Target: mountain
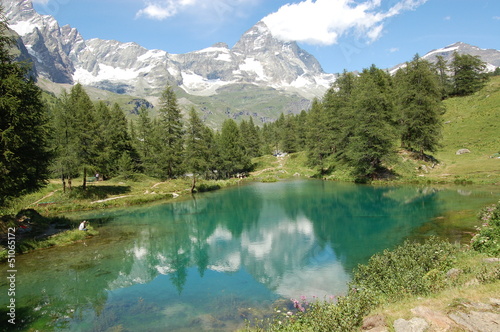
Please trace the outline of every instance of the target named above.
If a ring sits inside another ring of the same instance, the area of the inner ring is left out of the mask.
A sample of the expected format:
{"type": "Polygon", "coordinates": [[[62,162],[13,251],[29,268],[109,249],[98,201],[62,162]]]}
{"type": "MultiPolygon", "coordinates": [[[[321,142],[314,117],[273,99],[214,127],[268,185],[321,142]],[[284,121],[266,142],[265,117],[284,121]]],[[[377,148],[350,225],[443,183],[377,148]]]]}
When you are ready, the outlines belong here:
{"type": "Polygon", "coordinates": [[[205,49],[184,54],[173,54],[160,50],[149,50],[135,43],[122,43],[117,41],[97,39],[84,40],[78,31],[68,25],[60,27],[58,23],[52,16],[39,14],[34,10],[31,0],[5,0],[4,7],[10,28],[19,34],[33,59],[40,76],[56,83],[73,84],[77,82],[90,86],[120,93],[144,97],[158,94],[167,84],[181,87],[188,95],[207,96],[216,95],[219,88],[235,84],[251,84],[266,88],[272,88],[282,92],[289,92],[307,98],[320,97],[334,80],[334,75],[325,73],[316,59],[293,42],[283,42],[273,37],[265,24],[260,22],[246,32],[232,48],[221,42],[205,49]]]}
{"type": "MultiPolygon", "coordinates": [[[[456,52],[459,54],[468,54],[474,56],[479,56],[486,64],[486,72],[492,72],[498,67],[500,67],[500,51],[493,49],[484,49],[471,45],[462,42],[458,42],[442,48],[433,50],[427,53],[423,56],[421,58],[433,63],[437,63],[437,56],[442,56],[444,60],[449,64],[453,58],[453,54],[456,52]]],[[[396,66],[390,69],[390,72],[393,73],[402,67],[406,65],[404,63],[396,66]]]]}
{"type": "MultiPolygon", "coordinates": [[[[125,43],[112,40],[92,39],[86,41],[77,30],[68,25],[60,26],[54,17],[37,13],[34,9],[31,0],[3,0],[2,4],[10,28],[16,32],[22,40],[19,47],[26,58],[30,57],[35,66],[33,72],[38,75],[40,85],[53,92],[66,88],[78,82],[90,89],[102,99],[124,101],[124,96],[130,96],[126,102],[134,105],[157,104],[158,96],[168,83],[175,88],[181,105],[188,107],[194,106],[208,124],[217,127],[226,118],[239,118],[251,116],[259,123],[274,121],[282,113],[297,113],[307,108],[314,97],[321,97],[335,79],[336,75],[325,73],[317,60],[294,42],[284,42],[274,38],[265,23],[261,21],[244,33],[233,48],[221,42],[204,49],[184,54],[172,54],[162,50],[149,50],[133,42],[125,43]]],[[[488,65],[489,71],[500,66],[500,50],[485,50],[463,43],[457,43],[438,50],[433,50],[422,57],[434,62],[438,54],[450,59],[454,51],[480,56],[488,65]]],[[[400,64],[390,70],[394,71],[405,64],[400,64]]]]}

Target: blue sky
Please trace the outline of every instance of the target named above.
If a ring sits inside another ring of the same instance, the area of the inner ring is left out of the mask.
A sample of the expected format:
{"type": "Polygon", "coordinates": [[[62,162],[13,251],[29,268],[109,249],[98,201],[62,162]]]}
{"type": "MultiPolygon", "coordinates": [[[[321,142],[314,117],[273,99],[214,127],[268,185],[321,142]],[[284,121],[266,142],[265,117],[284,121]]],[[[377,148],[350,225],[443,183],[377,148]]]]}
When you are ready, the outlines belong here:
{"type": "Polygon", "coordinates": [[[205,48],[217,42],[226,42],[231,48],[245,32],[262,19],[266,22],[275,36],[284,40],[296,40],[299,45],[317,58],[327,73],[360,70],[374,64],[380,68],[389,68],[399,63],[411,60],[416,53],[423,55],[429,51],[460,41],[484,48],[499,49],[500,33],[500,0],[307,0],[297,1],[275,0],[32,0],[38,13],[53,15],[61,25],[68,24],[78,29],[85,39],[96,38],[117,40],[123,42],[135,42],[149,49],[159,49],[172,53],[185,53],[205,48]]]}

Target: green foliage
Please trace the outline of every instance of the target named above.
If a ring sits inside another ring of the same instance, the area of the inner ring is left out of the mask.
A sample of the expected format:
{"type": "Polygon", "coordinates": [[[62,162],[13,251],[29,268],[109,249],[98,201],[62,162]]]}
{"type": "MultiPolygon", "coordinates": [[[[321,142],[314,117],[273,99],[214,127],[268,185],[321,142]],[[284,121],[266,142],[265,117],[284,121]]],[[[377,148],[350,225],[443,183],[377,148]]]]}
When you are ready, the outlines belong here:
{"type": "Polygon", "coordinates": [[[236,175],[237,173],[248,172],[252,167],[250,159],[243,148],[242,139],[239,129],[235,121],[231,119],[227,119],[223,124],[222,129],[217,141],[219,157],[220,157],[220,163],[218,169],[223,175],[226,178],[236,175]]]}
{"type": "Polygon", "coordinates": [[[443,107],[441,101],[441,93],[438,81],[438,77],[431,64],[424,60],[420,59],[417,54],[412,62],[407,63],[406,67],[399,69],[394,78],[395,84],[395,93],[397,102],[398,114],[402,145],[408,149],[417,151],[424,157],[424,151],[435,152],[439,146],[441,136],[443,107]]]}
{"type": "Polygon", "coordinates": [[[354,113],[348,126],[352,128],[352,135],[347,142],[344,153],[344,158],[349,166],[352,167],[354,175],[358,180],[362,180],[373,177],[383,168],[383,163],[393,157],[395,152],[394,146],[396,134],[396,130],[394,122],[394,105],[391,99],[392,91],[391,80],[390,75],[373,66],[368,70],[364,70],[360,76],[356,85],[352,93],[352,100],[354,113]]]}
{"type": "Polygon", "coordinates": [[[49,174],[49,164],[51,156],[48,145],[49,133],[47,111],[41,97],[41,91],[32,79],[28,77],[28,69],[18,63],[14,62],[9,52],[9,48],[12,44],[12,40],[6,36],[7,25],[2,19],[0,25],[0,206],[4,205],[8,199],[32,192],[45,185],[49,174]]]}
{"type": "Polygon", "coordinates": [[[184,160],[186,168],[189,172],[193,173],[193,176],[196,176],[208,173],[210,165],[210,146],[214,144],[212,135],[210,135],[197,114],[194,108],[191,108],[189,114],[189,118],[186,131],[186,139],[185,156],[184,160]]]}
{"type": "Polygon", "coordinates": [[[479,218],[482,223],[482,227],[478,227],[478,232],[471,240],[471,246],[474,250],[490,255],[488,256],[499,257],[500,255],[500,202],[494,205],[488,206],[480,211],[479,218]]]}
{"type": "Polygon", "coordinates": [[[461,55],[455,52],[451,65],[453,88],[453,95],[463,96],[470,95],[480,90],[485,84],[488,79],[488,75],[484,72],[486,65],[479,57],[466,54],[461,55]]]}
{"type": "Polygon", "coordinates": [[[447,242],[441,241],[434,237],[422,244],[407,241],[402,245],[390,251],[386,249],[383,253],[372,256],[367,265],[360,265],[354,275],[352,283],[357,288],[370,291],[379,298],[388,301],[395,301],[411,295],[425,295],[444,287],[446,283],[446,273],[453,265],[457,248],[447,242]]]}
{"type": "Polygon", "coordinates": [[[182,115],[179,108],[176,96],[171,86],[167,86],[160,97],[160,108],[158,111],[159,115],[157,125],[155,129],[155,139],[153,143],[155,153],[157,176],[163,179],[170,179],[183,174],[182,164],[183,166],[183,147],[184,143],[183,138],[184,133],[183,126],[182,115]]]}
{"type": "Polygon", "coordinates": [[[375,307],[382,303],[393,302],[414,295],[426,295],[441,289],[447,285],[446,273],[454,263],[458,248],[448,243],[434,238],[432,238],[422,244],[407,241],[393,250],[386,250],[382,253],[374,255],[366,265],[360,265],[356,270],[347,295],[322,301],[314,298],[311,303],[304,298],[300,300],[292,300],[295,309],[284,308],[279,310],[268,326],[261,324],[247,329],[253,331],[357,331],[363,320],[375,307]]]}

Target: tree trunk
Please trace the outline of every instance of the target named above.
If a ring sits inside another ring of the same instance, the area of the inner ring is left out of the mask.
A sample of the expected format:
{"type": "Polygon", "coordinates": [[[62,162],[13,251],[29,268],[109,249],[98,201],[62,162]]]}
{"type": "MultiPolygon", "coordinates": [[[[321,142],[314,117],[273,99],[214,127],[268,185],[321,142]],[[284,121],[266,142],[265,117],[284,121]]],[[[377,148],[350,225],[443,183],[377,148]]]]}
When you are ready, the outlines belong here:
{"type": "Polygon", "coordinates": [[[68,188],[71,192],[72,188],[72,180],[70,176],[68,178],[68,188]]]}
{"type": "Polygon", "coordinates": [[[191,188],[191,193],[193,193],[196,187],[196,177],[193,173],[193,180],[191,188]]]}
{"type": "Polygon", "coordinates": [[[62,181],[63,193],[66,193],[66,183],[64,174],[63,173],[61,177],[62,181]]]}
{"type": "Polygon", "coordinates": [[[85,166],[83,169],[83,183],[82,187],[85,192],[86,189],[86,182],[87,170],[85,166]]]}

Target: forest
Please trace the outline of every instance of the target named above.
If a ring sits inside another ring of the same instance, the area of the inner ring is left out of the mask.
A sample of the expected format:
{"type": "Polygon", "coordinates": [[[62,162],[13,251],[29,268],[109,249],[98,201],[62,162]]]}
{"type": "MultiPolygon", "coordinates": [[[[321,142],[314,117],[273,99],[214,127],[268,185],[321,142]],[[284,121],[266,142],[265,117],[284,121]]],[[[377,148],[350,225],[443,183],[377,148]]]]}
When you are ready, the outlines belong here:
{"type": "Polygon", "coordinates": [[[136,119],[128,120],[120,106],[103,101],[92,101],[81,84],[77,84],[57,97],[45,95],[30,76],[27,64],[16,62],[10,52],[13,42],[4,32],[7,26],[3,23],[0,33],[0,207],[10,199],[40,189],[51,178],[59,178],[64,191],[71,190],[75,177],[83,177],[82,189],[86,190],[87,180],[108,179],[119,175],[127,177],[140,173],[163,180],[192,175],[194,189],[197,178],[216,179],[244,176],[253,169],[252,158],[267,154],[273,155],[306,151],[309,166],[317,170],[318,177],[338,167],[348,169],[357,181],[365,182],[391,171],[387,168],[402,148],[411,151],[420,159],[430,158],[439,146],[441,136],[443,107],[442,100],[451,96],[469,95],[480,89],[488,79],[484,63],[476,56],[455,54],[449,65],[442,58],[434,65],[417,56],[393,75],[373,65],[359,73],[343,72],[321,99],[314,100],[310,108],[298,114],[283,114],[274,122],[257,127],[251,117],[238,123],[229,117],[217,131],[205,125],[193,106],[185,112],[179,105],[173,88],[167,85],[161,94],[155,117],[146,107],[141,108],[136,119]]]}

